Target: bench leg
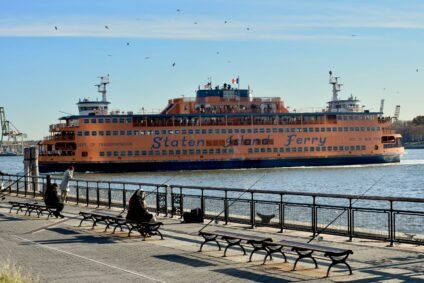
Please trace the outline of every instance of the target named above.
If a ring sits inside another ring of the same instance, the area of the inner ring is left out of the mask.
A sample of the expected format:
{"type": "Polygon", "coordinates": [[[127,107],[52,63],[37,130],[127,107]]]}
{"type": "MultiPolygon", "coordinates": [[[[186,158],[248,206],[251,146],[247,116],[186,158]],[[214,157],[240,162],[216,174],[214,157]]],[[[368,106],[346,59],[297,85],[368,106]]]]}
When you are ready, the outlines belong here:
{"type": "Polygon", "coordinates": [[[293,249],[298,255],[298,257],[295,262],[292,271],[295,271],[298,261],[304,258],[311,258],[313,261],[315,265],[315,268],[318,268],[318,265],[314,257],[312,256],[313,252],[314,251],[307,250],[293,249]]]}
{"type": "Polygon", "coordinates": [[[272,259],[273,261],[272,254],[278,252],[280,252],[283,256],[286,263],[287,261],[287,259],[285,253],[282,251],[283,247],[280,247],[276,249],[270,249],[268,246],[267,253],[264,259],[263,264],[265,264],[268,257],[269,256],[271,261],[272,259]]]}
{"type": "Polygon", "coordinates": [[[248,262],[251,262],[252,261],[252,257],[254,253],[258,251],[263,250],[267,253],[268,253],[268,252],[262,243],[259,243],[261,244],[251,242],[250,244],[252,245],[253,249],[251,253],[250,254],[248,262]]]}
{"type": "Polygon", "coordinates": [[[82,224],[82,222],[90,219],[91,221],[91,217],[83,216],[83,219],[80,221],[79,228],[82,224]]]}
{"type": "Polygon", "coordinates": [[[350,276],[351,275],[353,274],[350,266],[346,261],[349,255],[349,254],[338,256],[332,254],[326,253],[325,256],[329,257],[332,261],[327,271],[326,277],[328,277],[330,272],[330,269],[334,266],[338,264],[344,264],[348,267],[349,271],[350,276]]]}
{"type": "Polygon", "coordinates": [[[237,246],[241,247],[242,250],[244,255],[246,255],[246,252],[244,248],[240,243],[241,243],[241,239],[237,239],[227,238],[224,237],[223,239],[227,241],[228,244],[224,251],[224,253],[223,257],[226,257],[226,253],[229,247],[230,248],[232,246],[237,246]]]}
{"type": "Polygon", "coordinates": [[[208,242],[213,241],[218,245],[219,251],[221,251],[221,247],[218,241],[216,240],[217,236],[218,235],[206,235],[202,234],[203,238],[204,238],[204,242],[202,243],[198,252],[201,252],[204,245],[205,244],[208,242]]]}

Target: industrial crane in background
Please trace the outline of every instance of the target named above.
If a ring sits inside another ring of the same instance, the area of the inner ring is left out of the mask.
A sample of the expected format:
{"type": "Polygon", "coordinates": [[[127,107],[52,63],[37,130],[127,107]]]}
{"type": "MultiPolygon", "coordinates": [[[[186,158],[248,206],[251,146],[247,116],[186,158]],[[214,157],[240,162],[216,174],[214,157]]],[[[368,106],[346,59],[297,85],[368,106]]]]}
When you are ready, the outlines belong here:
{"type": "Polygon", "coordinates": [[[0,156],[6,156],[23,155],[23,139],[27,136],[19,131],[11,122],[6,119],[5,111],[4,107],[0,107],[0,121],[1,129],[0,152],[0,156]]]}

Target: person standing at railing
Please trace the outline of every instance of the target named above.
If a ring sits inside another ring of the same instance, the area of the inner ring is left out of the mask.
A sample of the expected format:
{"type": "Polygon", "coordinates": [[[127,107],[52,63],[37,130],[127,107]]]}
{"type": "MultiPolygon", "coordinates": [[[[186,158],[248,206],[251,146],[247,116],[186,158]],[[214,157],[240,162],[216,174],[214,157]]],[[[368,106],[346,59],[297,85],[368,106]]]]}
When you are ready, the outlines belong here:
{"type": "Polygon", "coordinates": [[[73,180],[74,167],[72,166],[70,166],[65,172],[62,179],[60,186],[61,194],[61,202],[64,203],[65,203],[67,196],[67,195],[70,190],[69,186],[69,182],[72,178],[73,180]]]}

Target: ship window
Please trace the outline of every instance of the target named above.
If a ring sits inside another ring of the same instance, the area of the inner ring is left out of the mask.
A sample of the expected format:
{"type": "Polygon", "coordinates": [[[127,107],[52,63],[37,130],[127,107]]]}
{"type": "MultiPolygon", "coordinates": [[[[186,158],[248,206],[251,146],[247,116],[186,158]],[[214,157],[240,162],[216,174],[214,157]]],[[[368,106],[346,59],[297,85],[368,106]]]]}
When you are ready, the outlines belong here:
{"type": "Polygon", "coordinates": [[[193,134],[193,130],[189,130],[188,132],[189,134],[193,134]]]}
{"type": "Polygon", "coordinates": [[[205,149],[204,149],[201,151],[203,152],[201,153],[206,155],[208,151],[205,149]]]}
{"type": "Polygon", "coordinates": [[[257,153],[259,152],[259,148],[254,148],[254,152],[257,153]]]}
{"type": "Polygon", "coordinates": [[[99,136],[104,136],[104,131],[99,131],[99,136]]]}
{"type": "Polygon", "coordinates": [[[132,118],[127,118],[126,121],[128,123],[132,123],[132,118]]]}
{"type": "Polygon", "coordinates": [[[104,119],[103,121],[103,118],[99,118],[98,121],[98,123],[103,123],[104,119]]]}
{"type": "Polygon", "coordinates": [[[181,134],[185,135],[187,132],[186,130],[182,130],[181,133],[181,134]]]}
{"type": "Polygon", "coordinates": [[[123,118],[119,118],[119,123],[125,123],[125,119],[123,118]]]}
{"type": "Polygon", "coordinates": [[[332,129],[333,132],[336,132],[337,130],[336,126],[335,128],[334,126],[332,129]]]}
{"type": "Polygon", "coordinates": [[[134,150],[134,155],[137,156],[139,156],[140,155],[140,151],[136,150],[135,152],[134,150]]]}
{"type": "Polygon", "coordinates": [[[366,146],[364,145],[362,145],[361,148],[362,150],[366,150],[366,146]]]}
{"type": "Polygon", "coordinates": [[[273,152],[276,153],[278,152],[278,148],[273,148],[273,152]]]}
{"type": "Polygon", "coordinates": [[[213,129],[208,129],[208,134],[212,134],[213,133],[213,129]]]}
{"type": "Polygon", "coordinates": [[[154,154],[153,150],[151,150],[148,152],[149,156],[152,156],[154,154]]]}
{"type": "Polygon", "coordinates": [[[180,134],[180,130],[175,130],[175,134],[180,134]]]}
{"type": "Polygon", "coordinates": [[[344,127],[344,131],[346,132],[350,130],[349,129],[348,127],[344,127]]]}
{"type": "Polygon", "coordinates": [[[89,136],[90,132],[89,134],[89,131],[84,131],[84,136],[89,136]]]}
{"type": "Polygon", "coordinates": [[[118,123],[118,119],[116,118],[112,118],[112,123],[118,123]]]}
{"type": "Polygon", "coordinates": [[[279,152],[284,152],[284,148],[280,147],[282,148],[279,148],[279,152]]]}
{"type": "Polygon", "coordinates": [[[99,156],[104,157],[105,156],[105,152],[101,151],[100,153],[99,151],[99,156]]]}
{"type": "Polygon", "coordinates": [[[169,150],[169,155],[174,155],[174,150],[169,150]]]}
{"type": "Polygon", "coordinates": [[[347,120],[348,119],[347,116],[343,116],[343,120],[347,120]]]}
{"type": "Polygon", "coordinates": [[[220,154],[221,153],[220,149],[216,149],[215,152],[216,154],[220,154]]]}
{"type": "Polygon", "coordinates": [[[308,147],[304,147],[304,152],[308,152],[309,148],[308,147]]]}
{"type": "Polygon", "coordinates": [[[309,128],[308,131],[310,132],[314,132],[314,128],[309,128]]]}
{"type": "Polygon", "coordinates": [[[207,133],[206,129],[202,129],[201,133],[202,131],[202,134],[206,134],[207,133]]]}
{"type": "Polygon", "coordinates": [[[327,147],[328,151],[332,151],[332,146],[329,146],[327,147]]]}
{"type": "Polygon", "coordinates": [[[356,150],[360,150],[361,148],[361,146],[357,145],[356,148],[356,150]]]}
{"type": "Polygon", "coordinates": [[[297,151],[300,152],[302,152],[303,148],[302,147],[298,147],[297,151]]]}
{"type": "Polygon", "coordinates": [[[327,128],[326,130],[327,132],[331,132],[331,128],[327,128]]]}
{"type": "Polygon", "coordinates": [[[185,155],[187,155],[187,150],[182,150],[182,154],[185,155]]]}
{"type": "Polygon", "coordinates": [[[233,130],[232,129],[228,129],[228,134],[232,134],[233,132],[233,130]]]}
{"type": "Polygon", "coordinates": [[[266,133],[271,133],[271,129],[269,128],[267,128],[266,131],[266,133]]]}
{"type": "Polygon", "coordinates": [[[215,134],[219,134],[220,132],[220,130],[218,129],[216,129],[214,130],[215,134]]]}
{"type": "Polygon", "coordinates": [[[134,133],[134,135],[140,135],[140,131],[139,130],[135,130],[134,133]]]}
{"type": "Polygon", "coordinates": [[[292,131],[290,132],[296,132],[296,129],[294,128],[289,129],[292,131]]]}
{"type": "MultiPolygon", "coordinates": [[[[354,120],[358,120],[358,116],[356,114],[354,117],[354,120]]],[[[352,106],[354,106],[353,104],[352,106]]]]}
{"type": "Polygon", "coordinates": [[[97,132],[96,131],[92,131],[91,134],[93,136],[97,136],[97,132]]]}
{"type": "Polygon", "coordinates": [[[164,135],[166,135],[167,131],[166,130],[162,130],[161,133],[164,135]]]}
{"type": "Polygon", "coordinates": [[[110,118],[106,118],[105,121],[106,123],[110,123],[111,121],[111,119],[110,118]]]}
{"type": "Polygon", "coordinates": [[[320,147],[316,147],[315,149],[316,151],[320,151],[322,149],[320,147]]]}
{"type": "Polygon", "coordinates": [[[141,151],[141,155],[144,156],[148,155],[147,154],[147,152],[145,151],[141,151]]]}
{"type": "Polygon", "coordinates": [[[355,146],[350,146],[350,149],[351,151],[355,150],[355,146]]]}
{"type": "Polygon", "coordinates": [[[349,116],[349,120],[353,120],[353,116],[349,116]]]}
{"type": "Polygon", "coordinates": [[[365,127],[361,127],[361,131],[365,131],[365,127]]]}
{"type": "Polygon", "coordinates": [[[349,131],[353,131],[352,132],[355,130],[354,127],[349,127],[349,131]]]}
{"type": "Polygon", "coordinates": [[[189,150],[189,154],[192,155],[194,154],[194,150],[189,150]]]}
{"type": "Polygon", "coordinates": [[[370,127],[367,127],[366,130],[369,131],[370,131],[370,127]]]}
{"type": "Polygon", "coordinates": [[[304,128],[303,127],[302,132],[307,132],[308,130],[308,128],[304,128]]]}
{"type": "MultiPolygon", "coordinates": [[[[234,133],[237,134],[239,133],[239,129],[234,129],[234,133]]],[[[242,130],[243,130],[243,129],[242,128],[242,130]]],[[[244,133],[244,132],[243,131],[243,133],[244,133]]]]}
{"type": "Polygon", "coordinates": [[[321,128],[321,132],[325,132],[326,129],[325,128],[321,128]]]}
{"type": "Polygon", "coordinates": [[[315,147],[314,149],[314,147],[310,147],[310,152],[314,152],[315,147]]]}
{"type": "Polygon", "coordinates": [[[89,119],[84,119],[84,123],[87,124],[89,123],[89,119]]]}
{"type": "Polygon", "coordinates": [[[286,151],[287,152],[291,152],[291,149],[290,148],[286,148],[285,152],[286,151]]]}
{"type": "Polygon", "coordinates": [[[324,145],[322,148],[321,146],[321,151],[326,151],[326,147],[324,145]]]}
{"type": "Polygon", "coordinates": [[[375,127],[371,127],[371,131],[375,131],[375,127]]]}
{"type": "Polygon", "coordinates": [[[334,146],[334,151],[338,151],[338,149],[339,151],[338,146],[334,146]]]}
{"type": "Polygon", "coordinates": [[[129,156],[133,156],[133,151],[128,151],[127,154],[129,156]]]}
{"type": "Polygon", "coordinates": [[[319,128],[315,128],[315,132],[319,132],[319,128]]]}
{"type": "Polygon", "coordinates": [[[196,152],[196,154],[200,155],[201,154],[201,150],[199,149],[197,149],[196,152]]]}
{"type": "Polygon", "coordinates": [[[241,128],[241,133],[244,134],[246,132],[244,128],[242,130],[241,128]]]}
{"type": "Polygon", "coordinates": [[[126,131],[123,130],[119,131],[119,135],[123,136],[124,134],[125,136],[125,132],[126,131]]]}
{"type": "Polygon", "coordinates": [[[273,133],[277,133],[278,131],[278,129],[277,128],[273,128],[272,131],[273,133]]]}
{"type": "Polygon", "coordinates": [[[167,151],[166,150],[162,150],[162,155],[167,155],[167,151]]]}
{"type": "Polygon", "coordinates": [[[181,154],[181,150],[176,150],[176,155],[180,155],[181,154]]]}
{"type": "MultiPolygon", "coordinates": [[[[262,128],[259,129],[260,133],[264,133],[264,129],[262,128]]],[[[254,133],[257,133],[258,131],[259,130],[255,128],[254,131],[254,133]]]]}
{"type": "Polygon", "coordinates": [[[158,150],[157,150],[153,153],[156,155],[160,155],[160,151],[158,150]]]}
{"type": "Polygon", "coordinates": [[[111,131],[106,131],[106,136],[110,136],[111,135],[111,131]]]}
{"type": "Polygon", "coordinates": [[[345,151],[349,151],[349,146],[345,146],[344,149],[345,151]]]}
{"type": "MultiPolygon", "coordinates": [[[[174,131],[173,130],[168,130],[168,134],[172,134],[170,135],[174,134],[174,131]]],[[[165,132],[166,134],[166,131],[165,132]]]]}
{"type": "Polygon", "coordinates": [[[115,156],[119,156],[119,152],[118,151],[114,151],[113,154],[115,156]]]}
{"type": "Polygon", "coordinates": [[[130,130],[128,130],[127,133],[127,135],[132,135],[134,133],[130,130]]]}
{"type": "Polygon", "coordinates": [[[221,132],[222,134],[226,134],[227,130],[226,132],[226,129],[222,129],[221,132]]]}
{"type": "Polygon", "coordinates": [[[343,131],[343,128],[342,127],[338,127],[338,131],[341,132],[343,131]]]}
{"type": "Polygon", "coordinates": [[[248,153],[253,153],[253,149],[252,148],[248,148],[248,153]]]}
{"type": "Polygon", "coordinates": [[[155,130],[154,133],[155,135],[159,135],[160,133],[160,131],[159,130],[155,130]]]}
{"type": "Polygon", "coordinates": [[[120,155],[122,156],[126,156],[126,151],[121,151],[120,155]]]}
{"type": "Polygon", "coordinates": [[[95,118],[92,118],[91,121],[92,124],[95,124],[97,122],[95,118]]]}
{"type": "Polygon", "coordinates": [[[82,136],[83,135],[82,131],[78,131],[77,134],[78,136],[82,136]]]}
{"type": "Polygon", "coordinates": [[[271,153],[271,151],[272,153],[271,148],[267,148],[265,149],[267,153],[271,153]]]}
{"type": "Polygon", "coordinates": [[[112,152],[110,151],[109,151],[106,153],[108,157],[111,157],[112,156],[112,152]]]}
{"type": "Polygon", "coordinates": [[[214,154],[214,150],[213,149],[209,149],[209,154],[214,154]]]}
{"type": "Polygon", "coordinates": [[[231,148],[228,150],[230,154],[234,153],[234,149],[232,148],[231,148]]]}
{"type": "Polygon", "coordinates": [[[355,127],[355,131],[359,131],[360,128],[359,127],[355,127]]]}
{"type": "Polygon", "coordinates": [[[250,129],[247,129],[247,133],[252,133],[252,129],[248,128],[250,129]]]}
{"type": "Polygon", "coordinates": [[[380,127],[376,127],[376,130],[379,131],[380,131],[380,127]]]}

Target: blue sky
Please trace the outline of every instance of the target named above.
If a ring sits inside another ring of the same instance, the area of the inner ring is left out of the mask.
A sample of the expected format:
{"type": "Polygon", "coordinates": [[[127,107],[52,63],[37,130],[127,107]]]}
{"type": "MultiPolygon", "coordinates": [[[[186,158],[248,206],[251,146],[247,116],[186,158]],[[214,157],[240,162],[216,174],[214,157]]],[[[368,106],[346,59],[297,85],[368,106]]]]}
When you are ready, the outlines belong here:
{"type": "Polygon", "coordinates": [[[367,1],[243,0],[174,0],[69,1],[65,0],[0,0],[0,106],[5,107],[7,118],[31,139],[39,139],[48,134],[48,125],[56,122],[63,112],[77,114],[76,103],[79,98],[89,97],[94,98],[100,97],[94,86],[100,75],[110,74],[109,99],[112,103],[111,108],[137,112],[142,108],[157,111],[165,107],[168,99],[175,97],[193,97],[198,86],[204,85],[210,76],[214,85],[221,84],[239,76],[241,87],[251,86],[254,96],[281,96],[289,108],[298,111],[322,108],[331,97],[331,88],[328,82],[328,71],[333,70],[343,84],[341,98],[355,95],[368,110],[378,111],[381,99],[385,98],[385,114],[393,115],[396,104],[401,104],[401,120],[409,120],[418,115],[424,115],[424,1],[367,1]]]}

